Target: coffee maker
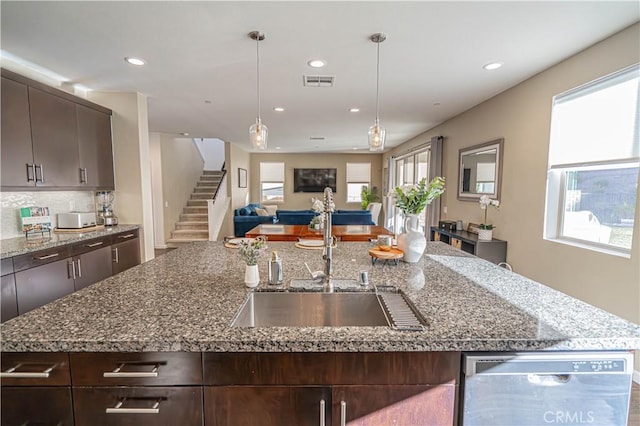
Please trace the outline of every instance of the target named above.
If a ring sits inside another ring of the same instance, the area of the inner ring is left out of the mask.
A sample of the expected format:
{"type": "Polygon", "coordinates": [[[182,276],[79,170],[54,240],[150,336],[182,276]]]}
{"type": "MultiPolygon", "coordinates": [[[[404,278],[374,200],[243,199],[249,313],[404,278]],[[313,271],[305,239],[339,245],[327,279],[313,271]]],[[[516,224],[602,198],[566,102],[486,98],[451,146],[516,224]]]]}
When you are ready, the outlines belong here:
{"type": "Polygon", "coordinates": [[[107,226],[113,226],[118,224],[118,219],[113,212],[112,203],[113,205],[114,196],[113,192],[109,191],[96,191],[97,207],[97,223],[107,226]]]}

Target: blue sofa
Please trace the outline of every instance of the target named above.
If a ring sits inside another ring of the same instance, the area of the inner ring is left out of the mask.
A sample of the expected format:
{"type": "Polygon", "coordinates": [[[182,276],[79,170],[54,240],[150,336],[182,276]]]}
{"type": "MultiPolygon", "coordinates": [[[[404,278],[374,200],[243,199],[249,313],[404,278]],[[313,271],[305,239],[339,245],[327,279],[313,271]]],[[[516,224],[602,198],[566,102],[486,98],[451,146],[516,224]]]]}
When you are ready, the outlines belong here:
{"type": "Polygon", "coordinates": [[[238,237],[242,237],[250,230],[260,224],[269,223],[276,223],[277,219],[276,216],[258,216],[255,209],[261,205],[257,203],[252,203],[240,208],[234,210],[234,235],[238,237]]]}
{"type": "MultiPolygon", "coordinates": [[[[372,218],[371,211],[363,210],[336,210],[332,215],[332,225],[374,225],[372,218]]],[[[277,210],[276,213],[278,223],[288,225],[308,225],[316,214],[313,210],[277,210]]]]}

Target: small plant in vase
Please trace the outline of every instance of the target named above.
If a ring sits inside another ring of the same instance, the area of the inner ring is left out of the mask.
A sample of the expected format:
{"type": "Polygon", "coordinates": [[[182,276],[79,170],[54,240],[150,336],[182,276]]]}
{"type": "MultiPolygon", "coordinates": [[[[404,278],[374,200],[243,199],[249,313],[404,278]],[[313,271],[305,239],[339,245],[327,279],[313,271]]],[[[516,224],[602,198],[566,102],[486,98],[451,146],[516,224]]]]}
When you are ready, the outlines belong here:
{"type": "Polygon", "coordinates": [[[403,213],[405,217],[405,221],[404,228],[405,232],[398,237],[398,248],[404,252],[403,259],[405,262],[414,263],[420,259],[426,248],[426,239],[423,233],[418,231],[419,221],[418,214],[422,213],[424,209],[436,199],[440,197],[445,190],[445,179],[442,177],[435,177],[427,185],[427,179],[423,178],[417,185],[413,185],[398,187],[389,195],[394,199],[395,204],[403,213]]]}
{"type": "Polygon", "coordinates": [[[492,240],[492,232],[495,227],[491,224],[487,224],[487,215],[489,206],[499,207],[500,203],[497,199],[491,199],[486,195],[482,195],[479,200],[481,210],[484,210],[484,219],[483,223],[479,225],[478,239],[483,240],[492,240]]]}
{"type": "Polygon", "coordinates": [[[266,238],[262,236],[258,236],[257,238],[250,240],[242,240],[239,246],[239,255],[246,265],[245,270],[245,285],[248,287],[256,287],[259,282],[258,260],[266,250],[266,238]]]}

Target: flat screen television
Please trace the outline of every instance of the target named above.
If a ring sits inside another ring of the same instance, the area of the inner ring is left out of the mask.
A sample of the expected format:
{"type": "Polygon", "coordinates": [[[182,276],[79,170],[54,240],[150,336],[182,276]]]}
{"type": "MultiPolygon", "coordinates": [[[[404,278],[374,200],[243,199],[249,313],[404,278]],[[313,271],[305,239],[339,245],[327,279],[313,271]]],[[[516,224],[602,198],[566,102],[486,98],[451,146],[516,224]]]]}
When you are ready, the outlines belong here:
{"type": "Polygon", "coordinates": [[[326,187],[330,187],[334,193],[336,190],[336,168],[323,169],[309,168],[294,168],[294,192],[309,192],[314,193],[323,192],[326,187]]]}

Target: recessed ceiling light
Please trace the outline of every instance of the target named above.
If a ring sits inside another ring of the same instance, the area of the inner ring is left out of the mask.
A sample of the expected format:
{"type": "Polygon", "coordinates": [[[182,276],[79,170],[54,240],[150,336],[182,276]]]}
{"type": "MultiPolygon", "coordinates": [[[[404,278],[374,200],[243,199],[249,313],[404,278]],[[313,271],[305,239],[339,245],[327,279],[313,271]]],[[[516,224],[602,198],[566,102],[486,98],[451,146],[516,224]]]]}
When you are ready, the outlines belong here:
{"type": "Polygon", "coordinates": [[[308,61],[308,65],[314,68],[321,68],[325,66],[326,64],[326,62],[322,60],[316,59],[317,60],[312,60],[308,61]]]}
{"type": "Polygon", "coordinates": [[[282,148],[278,146],[274,148],[277,150],[280,150],[282,148]]]}
{"type": "Polygon", "coordinates": [[[356,147],[351,148],[354,150],[358,150],[358,148],[356,147]]]}
{"type": "Polygon", "coordinates": [[[179,133],[183,136],[189,136],[189,133],[187,132],[186,132],[179,133]]]}
{"type": "Polygon", "coordinates": [[[499,68],[503,66],[503,63],[499,62],[494,62],[486,64],[483,67],[483,69],[488,70],[494,70],[499,68]]]}
{"type": "Polygon", "coordinates": [[[284,112],[284,108],[280,107],[274,107],[273,110],[277,112],[284,112]]]}
{"type": "Polygon", "coordinates": [[[146,64],[146,61],[142,60],[144,59],[133,57],[124,57],[125,61],[132,65],[141,66],[146,64]]]}
{"type": "Polygon", "coordinates": [[[358,112],[361,110],[358,108],[351,108],[350,107],[349,112],[356,113],[354,112],[358,112]]]}

